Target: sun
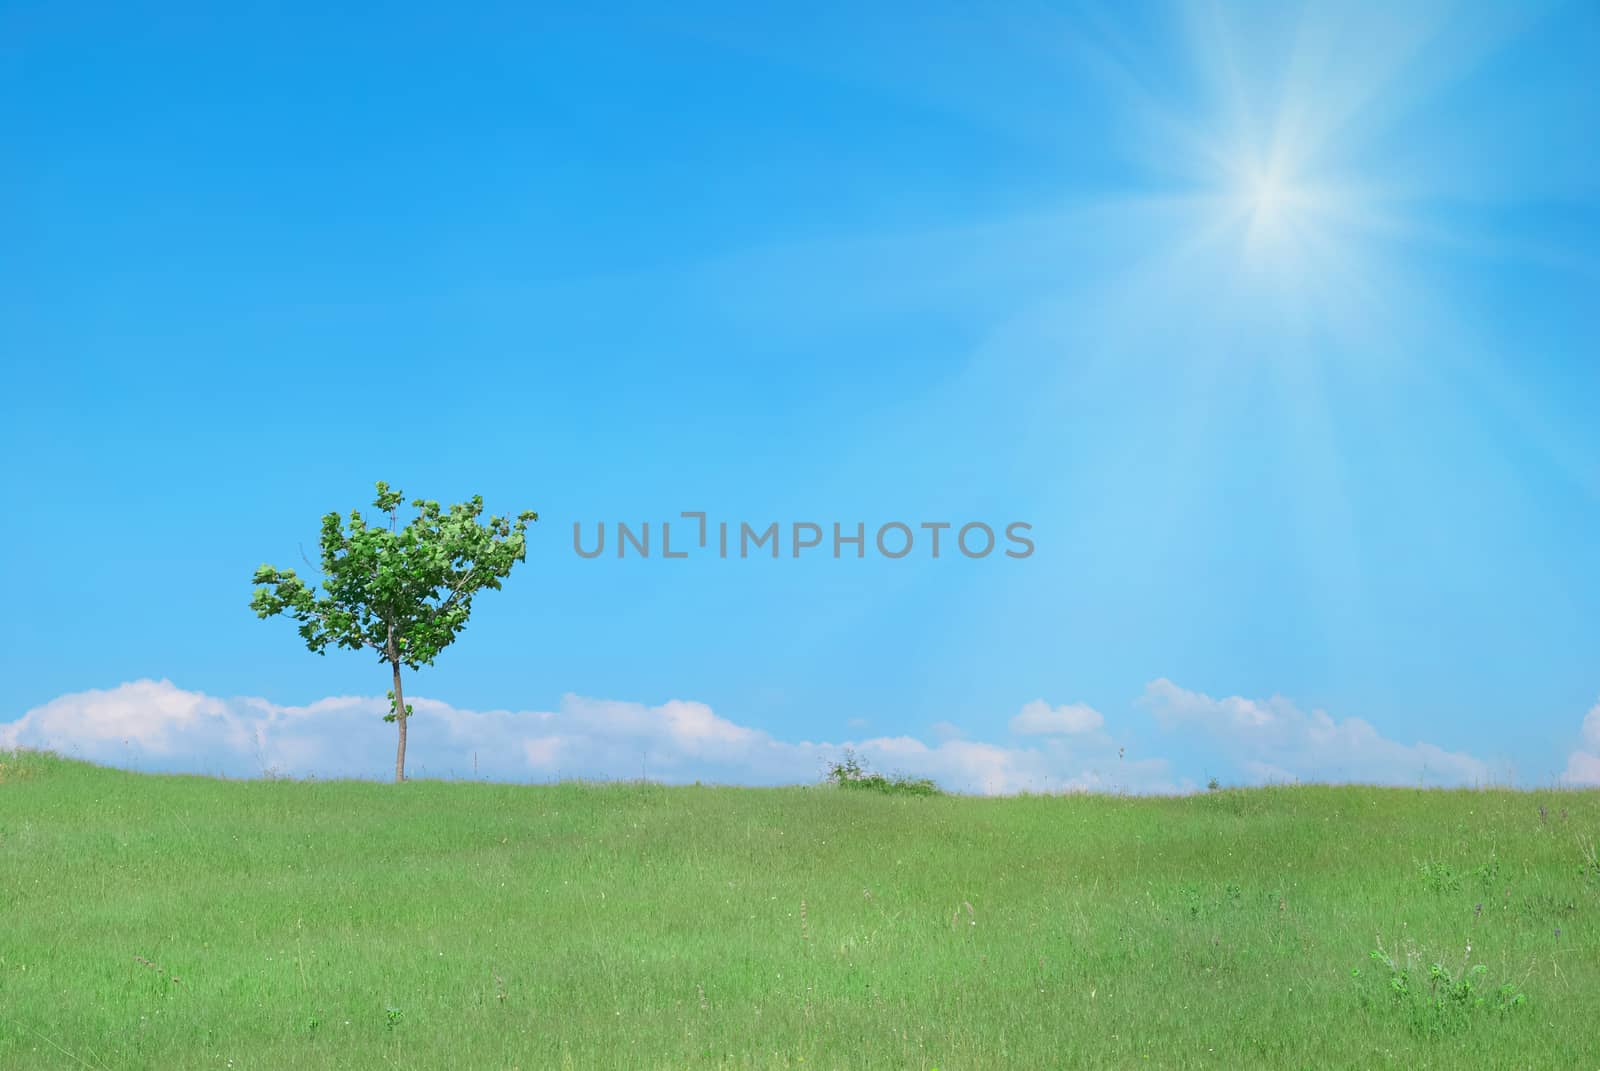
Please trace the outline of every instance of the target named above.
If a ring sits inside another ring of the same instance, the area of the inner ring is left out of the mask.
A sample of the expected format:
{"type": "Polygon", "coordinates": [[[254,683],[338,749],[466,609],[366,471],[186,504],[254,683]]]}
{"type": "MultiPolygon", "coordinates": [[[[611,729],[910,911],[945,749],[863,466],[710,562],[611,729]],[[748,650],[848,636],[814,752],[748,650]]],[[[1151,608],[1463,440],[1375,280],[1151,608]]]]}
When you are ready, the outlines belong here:
{"type": "Polygon", "coordinates": [[[1244,194],[1249,201],[1252,224],[1259,229],[1270,229],[1276,224],[1288,206],[1289,191],[1277,175],[1269,171],[1251,177],[1244,194]]]}
{"type": "Polygon", "coordinates": [[[1301,183],[1293,171],[1279,162],[1275,161],[1262,165],[1243,164],[1233,167],[1232,192],[1229,199],[1233,204],[1233,211],[1244,227],[1246,249],[1258,254],[1273,250],[1281,252],[1296,242],[1297,234],[1310,224],[1315,208],[1315,199],[1309,187],[1301,183]]]}

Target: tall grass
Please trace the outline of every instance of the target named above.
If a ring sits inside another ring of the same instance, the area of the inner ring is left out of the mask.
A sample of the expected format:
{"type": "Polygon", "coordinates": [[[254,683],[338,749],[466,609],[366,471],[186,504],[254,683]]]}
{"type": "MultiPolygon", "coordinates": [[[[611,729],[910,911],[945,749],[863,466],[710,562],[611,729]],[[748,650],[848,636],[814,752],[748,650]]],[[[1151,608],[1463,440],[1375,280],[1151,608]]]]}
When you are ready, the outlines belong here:
{"type": "Polygon", "coordinates": [[[0,1068],[885,1068],[1594,1067],[1600,1000],[1600,875],[1591,851],[1600,830],[1600,793],[1296,787],[1217,791],[1185,798],[917,796],[822,787],[767,790],[647,785],[255,782],[136,775],[25,753],[0,756],[0,1068]]]}

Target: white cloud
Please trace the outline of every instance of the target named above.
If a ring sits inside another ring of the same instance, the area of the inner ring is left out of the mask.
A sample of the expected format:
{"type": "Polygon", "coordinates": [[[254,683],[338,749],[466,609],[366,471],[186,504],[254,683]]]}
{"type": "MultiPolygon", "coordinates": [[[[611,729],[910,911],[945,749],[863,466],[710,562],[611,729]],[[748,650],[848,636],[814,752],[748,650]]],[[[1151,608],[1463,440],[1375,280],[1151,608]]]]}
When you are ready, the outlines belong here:
{"type": "Polygon", "coordinates": [[[1016,735],[1073,735],[1093,732],[1103,727],[1105,718],[1093,708],[1081,703],[1070,704],[1052,708],[1041,698],[1025,704],[1019,713],[1010,720],[1010,730],[1016,735]]]}
{"type": "MultiPolygon", "coordinates": [[[[1007,747],[950,737],[931,744],[909,737],[877,737],[837,743],[782,740],[719,716],[703,703],[674,700],[656,706],[566,695],[556,711],[461,710],[435,700],[413,697],[407,770],[416,776],[522,780],[647,778],[668,782],[700,781],[751,784],[817,782],[826,763],[850,748],[875,770],[932,778],[949,790],[990,794],[1078,790],[1177,791],[1190,786],[1173,780],[1163,759],[1128,762],[1048,740],[1038,747],[1007,747]]],[[[374,697],[335,697],[302,706],[280,706],[258,698],[222,699],[178,688],[169,681],[140,680],[111,689],[63,695],[0,727],[0,745],[45,748],[102,763],[145,769],[249,777],[269,771],[288,776],[385,778],[392,769],[395,727],[382,721],[388,700],[374,697]]]]}
{"type": "Polygon", "coordinates": [[[1600,702],[1585,715],[1581,730],[1582,749],[1572,752],[1569,757],[1567,767],[1562,779],[1564,783],[1576,786],[1600,786],[1600,702]]]}
{"type": "Polygon", "coordinates": [[[106,757],[137,752],[159,758],[197,750],[242,750],[251,746],[251,729],[224,702],[202,694],[178,690],[166,682],[141,680],[104,691],[89,691],[61,697],[28,712],[20,721],[0,727],[0,745],[25,745],[43,739],[69,739],[86,753],[106,757]]]}
{"type": "Polygon", "coordinates": [[[1236,696],[1220,699],[1184,689],[1164,678],[1149,683],[1141,700],[1165,731],[1198,733],[1229,756],[1254,781],[1339,781],[1386,784],[1470,785],[1490,782],[1490,764],[1466,753],[1449,751],[1430,743],[1403,744],[1381,736],[1373,726],[1360,718],[1335,719],[1322,710],[1303,711],[1283,696],[1257,701],[1236,696]]]}
{"type": "MultiPolygon", "coordinates": [[[[676,699],[656,705],[566,695],[553,711],[465,710],[428,698],[413,698],[408,769],[417,777],[542,781],[575,778],[762,784],[812,783],[848,748],[879,772],[932,778],[951,791],[990,794],[1069,791],[1177,792],[1191,790],[1218,757],[1245,782],[1336,781],[1428,785],[1488,783],[1491,767],[1474,756],[1427,743],[1401,744],[1359,718],[1336,719],[1321,710],[1303,711],[1288,699],[1212,698],[1158,678],[1139,700],[1186,758],[1180,769],[1163,757],[1131,759],[1109,734],[1102,713],[1080,703],[1054,707],[1039,699],[1024,705],[1008,726],[1022,741],[1014,746],[976,741],[948,722],[932,725],[927,741],[908,736],[865,736],[836,742],[788,741],[721,716],[704,704],[676,699]]],[[[0,745],[48,748],[109,765],[250,777],[270,770],[286,776],[386,778],[392,769],[395,727],[382,721],[388,701],[378,697],[331,697],[303,706],[281,706],[259,698],[224,699],[178,688],[169,681],[138,680],[112,689],[63,695],[0,727],[0,745]]],[[[1598,704],[1584,720],[1582,749],[1571,754],[1564,779],[1572,784],[1600,784],[1600,708],[1598,704]]]]}

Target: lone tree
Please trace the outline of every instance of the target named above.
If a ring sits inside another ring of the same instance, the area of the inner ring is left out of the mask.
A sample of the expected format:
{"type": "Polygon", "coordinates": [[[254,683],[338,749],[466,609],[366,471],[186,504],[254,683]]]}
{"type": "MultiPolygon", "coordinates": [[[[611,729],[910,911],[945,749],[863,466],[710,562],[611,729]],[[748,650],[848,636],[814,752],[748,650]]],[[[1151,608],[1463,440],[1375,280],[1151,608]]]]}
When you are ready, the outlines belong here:
{"type": "Polygon", "coordinates": [[[261,619],[285,613],[301,623],[298,631],[310,650],[323,655],[330,644],[355,650],[372,649],[393,670],[388,721],[398,722],[395,781],[403,781],[406,750],[406,718],[412,713],[403,696],[401,666],[417,669],[430,664],[456,638],[467,622],[474,594],[484,589],[499,589],[515,563],[526,561],[526,524],[538,520],[535,511],[478,522],[483,506],[481,495],[442,512],[438,502],[416,499],[410,503],[420,513],[403,528],[396,528],[402,493],[379,480],[374,505],[389,516],[388,526],[369,527],[358,511],[350,512],[347,532],[337,511],[323,516],[321,534],[322,596],[290,570],[261,565],[252,578],[257,587],[250,604],[261,619]]]}

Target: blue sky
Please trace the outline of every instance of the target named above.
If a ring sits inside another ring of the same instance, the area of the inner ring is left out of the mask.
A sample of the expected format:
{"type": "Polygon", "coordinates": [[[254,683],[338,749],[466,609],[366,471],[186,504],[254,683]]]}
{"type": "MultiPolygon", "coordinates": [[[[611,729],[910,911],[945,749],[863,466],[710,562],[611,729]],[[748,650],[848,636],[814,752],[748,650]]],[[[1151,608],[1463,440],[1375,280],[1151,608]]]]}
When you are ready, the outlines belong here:
{"type": "Polygon", "coordinates": [[[482,492],[491,511],[540,510],[527,565],[477,606],[465,637],[407,687],[427,700],[412,760],[437,773],[475,748],[511,755],[497,776],[635,776],[654,747],[677,777],[782,781],[839,745],[976,790],[1074,786],[1164,789],[1273,779],[1600,781],[1600,319],[1600,88],[1600,16],[1592,6],[1471,4],[829,5],[555,9],[22,4],[0,10],[3,391],[8,589],[0,738],[167,769],[249,768],[281,736],[286,771],[383,775],[389,726],[368,724],[388,682],[374,659],[306,653],[288,624],[252,616],[249,575],[262,561],[296,566],[324,511],[367,507],[377,478],[446,503],[482,492]],[[685,509],[749,522],[1028,521],[1038,549],[1029,559],[585,560],[572,553],[572,523],[669,520],[685,509]]]}

